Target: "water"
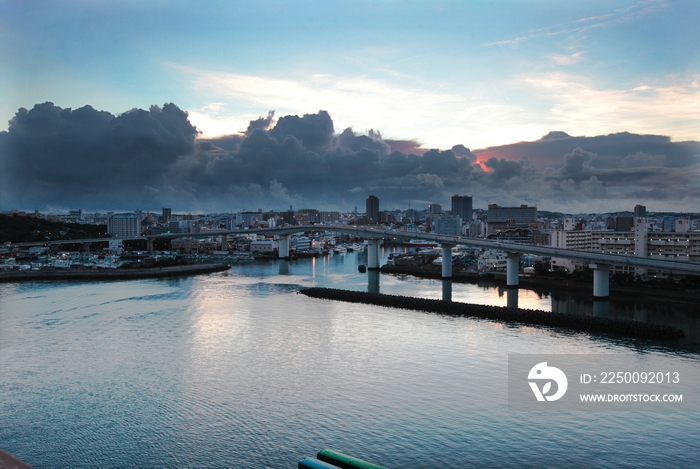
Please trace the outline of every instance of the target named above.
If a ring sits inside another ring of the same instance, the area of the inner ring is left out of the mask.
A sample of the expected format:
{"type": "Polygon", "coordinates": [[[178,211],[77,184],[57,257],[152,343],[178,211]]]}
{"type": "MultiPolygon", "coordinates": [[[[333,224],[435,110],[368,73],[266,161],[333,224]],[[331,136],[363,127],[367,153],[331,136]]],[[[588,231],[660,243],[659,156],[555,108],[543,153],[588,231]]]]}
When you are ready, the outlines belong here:
{"type": "MultiPolygon", "coordinates": [[[[684,363],[700,374],[700,355],[691,347],[632,340],[622,340],[409,311],[312,299],[296,293],[300,286],[320,285],[367,290],[369,275],[357,273],[357,254],[322,259],[241,265],[226,273],[186,278],[93,283],[45,282],[0,285],[0,447],[37,467],[296,467],[296,462],[327,446],[383,464],[391,468],[473,467],[698,467],[697,443],[700,412],[523,413],[507,410],[507,353],[597,353],[632,354],[639,362],[684,363]]],[[[378,284],[382,292],[440,298],[443,282],[381,275],[378,284]]],[[[479,297],[493,304],[506,304],[496,288],[453,284],[452,299],[466,301],[479,297]]],[[[551,306],[551,296],[519,292],[535,305],[551,306]]]]}

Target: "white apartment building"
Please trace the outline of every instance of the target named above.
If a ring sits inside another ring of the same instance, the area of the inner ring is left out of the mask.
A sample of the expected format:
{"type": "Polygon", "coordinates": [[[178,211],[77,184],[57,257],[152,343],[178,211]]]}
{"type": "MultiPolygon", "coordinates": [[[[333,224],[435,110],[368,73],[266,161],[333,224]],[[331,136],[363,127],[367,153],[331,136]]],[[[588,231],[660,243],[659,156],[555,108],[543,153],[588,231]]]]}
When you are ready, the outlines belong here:
{"type": "MultiPolygon", "coordinates": [[[[692,262],[700,262],[700,231],[654,232],[649,231],[649,224],[646,218],[635,218],[634,231],[624,232],[596,230],[555,231],[551,232],[550,241],[551,247],[624,255],[629,255],[692,262]]],[[[552,258],[552,265],[566,268],[571,271],[578,267],[585,267],[587,263],[563,258],[552,258]]],[[[617,273],[629,273],[633,271],[641,275],[648,273],[643,269],[639,268],[635,269],[623,266],[614,266],[612,272],[617,273]]]]}
{"type": "Polygon", "coordinates": [[[141,221],[139,217],[134,214],[116,214],[109,217],[107,221],[107,229],[108,233],[117,238],[124,237],[131,237],[140,236],[141,232],[141,221]]]}

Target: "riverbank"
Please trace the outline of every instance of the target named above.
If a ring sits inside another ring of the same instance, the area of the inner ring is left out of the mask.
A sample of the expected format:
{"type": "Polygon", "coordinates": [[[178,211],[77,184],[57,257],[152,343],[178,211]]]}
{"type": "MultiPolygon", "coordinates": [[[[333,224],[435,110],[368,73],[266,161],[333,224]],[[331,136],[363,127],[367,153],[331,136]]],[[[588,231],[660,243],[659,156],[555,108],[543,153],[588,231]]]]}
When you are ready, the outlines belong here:
{"type": "Polygon", "coordinates": [[[632,337],[663,339],[680,339],[685,336],[683,331],[672,326],[627,320],[600,317],[553,313],[539,310],[530,310],[420,298],[314,287],[302,290],[298,293],[314,298],[375,305],[443,314],[543,326],[588,332],[608,333],[632,337]]]}
{"type": "Polygon", "coordinates": [[[230,264],[195,264],[187,265],[164,267],[129,269],[78,269],[50,270],[0,271],[0,282],[32,281],[43,280],[124,280],[167,277],[197,275],[230,270],[230,264]]]}
{"type": "MultiPolygon", "coordinates": [[[[659,288],[645,285],[619,285],[611,282],[609,286],[610,295],[615,297],[637,299],[641,298],[651,301],[681,304],[697,305],[700,291],[696,290],[676,290],[659,288]]],[[[552,290],[569,293],[574,292],[592,295],[593,287],[592,282],[583,281],[572,278],[556,278],[520,275],[519,280],[519,287],[537,291],[548,292],[552,290]]],[[[380,270],[383,273],[410,275],[422,278],[429,278],[442,279],[440,267],[383,265],[380,270]]],[[[453,271],[452,281],[472,283],[491,282],[497,285],[506,285],[506,278],[505,273],[491,273],[483,275],[477,273],[453,271]]]]}

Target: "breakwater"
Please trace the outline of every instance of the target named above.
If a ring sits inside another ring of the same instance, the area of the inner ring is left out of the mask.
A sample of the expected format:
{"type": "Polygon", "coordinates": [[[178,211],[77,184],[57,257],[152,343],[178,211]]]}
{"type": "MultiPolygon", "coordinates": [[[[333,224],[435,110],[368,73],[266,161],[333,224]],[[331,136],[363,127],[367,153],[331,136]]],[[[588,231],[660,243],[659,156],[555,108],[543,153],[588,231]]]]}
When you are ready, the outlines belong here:
{"type": "Polygon", "coordinates": [[[76,269],[52,270],[0,271],[0,282],[30,281],[45,280],[124,280],[195,275],[230,270],[230,264],[195,264],[187,265],[164,267],[129,269],[76,269]]]}
{"type": "Polygon", "coordinates": [[[298,293],[315,298],[356,303],[360,303],[443,314],[551,327],[580,331],[615,334],[634,337],[664,339],[679,339],[684,337],[684,332],[672,326],[619,319],[554,313],[538,310],[529,310],[428,299],[325,288],[315,287],[302,290],[298,293]]]}

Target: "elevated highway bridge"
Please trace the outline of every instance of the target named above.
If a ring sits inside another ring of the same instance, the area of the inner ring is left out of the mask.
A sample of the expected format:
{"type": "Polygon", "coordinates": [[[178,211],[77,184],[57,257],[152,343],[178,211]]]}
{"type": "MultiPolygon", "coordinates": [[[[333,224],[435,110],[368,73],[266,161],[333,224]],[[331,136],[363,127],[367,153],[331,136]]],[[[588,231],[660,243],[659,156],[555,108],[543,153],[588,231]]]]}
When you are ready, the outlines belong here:
{"type": "Polygon", "coordinates": [[[609,297],[609,270],[614,265],[660,270],[681,274],[700,275],[700,263],[656,258],[592,252],[489,240],[479,238],[399,231],[376,226],[332,225],[301,225],[270,228],[210,231],[194,234],[170,233],[123,238],[98,238],[75,240],[64,240],[11,244],[11,246],[25,247],[70,244],[83,244],[87,246],[95,242],[104,242],[115,239],[125,240],[146,240],[149,251],[153,251],[153,241],[160,239],[171,239],[192,236],[218,236],[256,234],[271,234],[279,237],[279,258],[289,258],[289,239],[292,234],[314,231],[327,231],[350,234],[365,239],[368,245],[368,269],[373,270],[379,269],[379,246],[384,241],[398,241],[419,240],[432,241],[441,246],[443,255],[442,274],[443,278],[452,278],[451,247],[461,245],[499,250],[507,253],[507,270],[506,275],[508,287],[517,287],[518,281],[519,260],[523,253],[588,261],[594,270],[594,298],[603,299],[609,297]]]}

